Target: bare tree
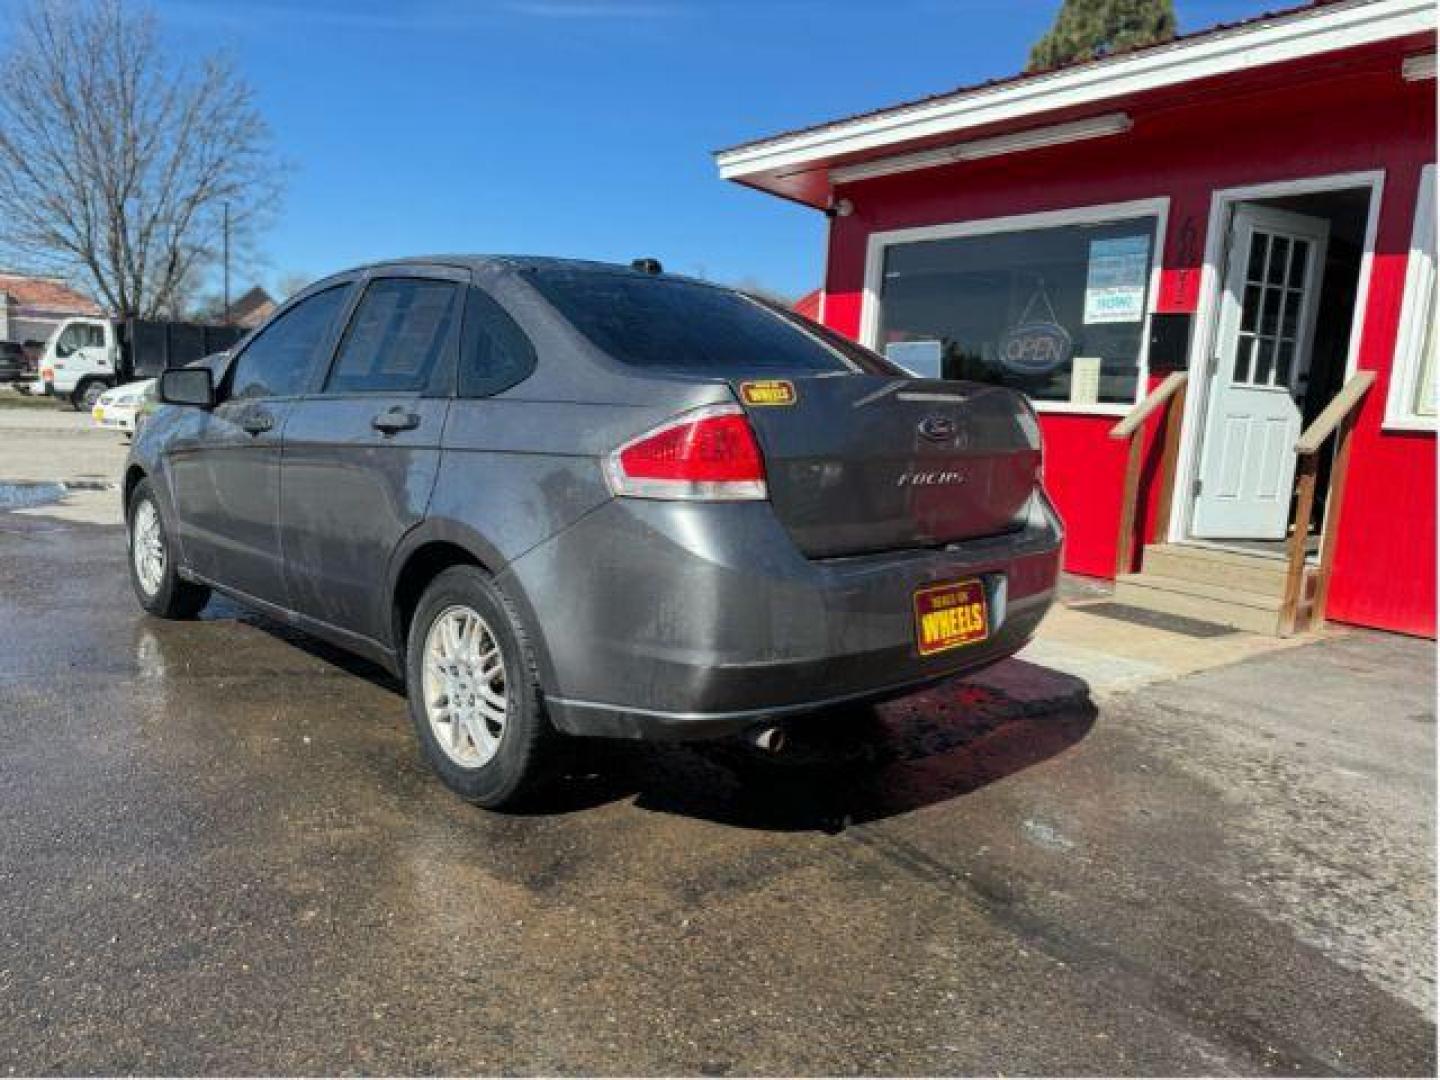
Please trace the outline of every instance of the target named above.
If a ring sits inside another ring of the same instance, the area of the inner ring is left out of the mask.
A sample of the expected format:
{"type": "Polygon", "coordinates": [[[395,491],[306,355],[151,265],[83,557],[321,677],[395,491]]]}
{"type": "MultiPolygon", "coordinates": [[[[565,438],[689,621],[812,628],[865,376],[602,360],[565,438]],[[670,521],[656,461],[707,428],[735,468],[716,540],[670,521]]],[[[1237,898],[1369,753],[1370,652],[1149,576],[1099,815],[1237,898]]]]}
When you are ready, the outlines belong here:
{"type": "Polygon", "coordinates": [[[228,205],[233,246],[245,250],[279,198],[279,169],[271,154],[268,128],[256,107],[252,90],[222,55],[181,56],[176,64],[162,48],[154,15],[120,0],[38,0],[21,15],[0,68],[0,254],[10,263],[58,272],[88,283],[116,316],[155,317],[179,313],[220,255],[222,209],[228,205]]]}

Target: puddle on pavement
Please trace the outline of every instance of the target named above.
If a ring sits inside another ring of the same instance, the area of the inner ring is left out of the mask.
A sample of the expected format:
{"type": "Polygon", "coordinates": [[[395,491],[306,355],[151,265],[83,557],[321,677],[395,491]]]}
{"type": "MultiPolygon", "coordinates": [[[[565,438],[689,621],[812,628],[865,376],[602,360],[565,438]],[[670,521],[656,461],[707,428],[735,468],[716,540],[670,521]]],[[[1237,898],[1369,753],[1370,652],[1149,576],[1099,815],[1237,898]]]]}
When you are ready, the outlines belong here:
{"type": "Polygon", "coordinates": [[[68,494],[65,485],[58,483],[0,483],[0,512],[41,506],[60,501],[68,494]]]}

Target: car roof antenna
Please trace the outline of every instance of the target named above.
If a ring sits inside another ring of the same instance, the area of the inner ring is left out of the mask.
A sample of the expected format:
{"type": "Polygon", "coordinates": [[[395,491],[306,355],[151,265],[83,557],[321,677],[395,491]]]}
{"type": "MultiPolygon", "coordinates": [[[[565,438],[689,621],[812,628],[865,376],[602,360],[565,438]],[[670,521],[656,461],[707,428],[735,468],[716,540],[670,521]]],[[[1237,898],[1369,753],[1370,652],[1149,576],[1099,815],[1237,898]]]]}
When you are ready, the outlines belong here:
{"type": "Polygon", "coordinates": [[[632,260],[630,264],[632,269],[645,274],[656,275],[663,273],[663,268],[659,260],[654,258],[646,257],[632,260]]]}

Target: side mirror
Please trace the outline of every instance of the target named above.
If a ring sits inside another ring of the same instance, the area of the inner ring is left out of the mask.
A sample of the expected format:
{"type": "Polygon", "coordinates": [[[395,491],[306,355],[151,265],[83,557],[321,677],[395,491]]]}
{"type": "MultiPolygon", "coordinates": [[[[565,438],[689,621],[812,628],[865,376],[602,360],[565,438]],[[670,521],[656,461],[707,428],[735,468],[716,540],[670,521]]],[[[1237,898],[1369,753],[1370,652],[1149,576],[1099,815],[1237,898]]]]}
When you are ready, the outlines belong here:
{"type": "Polygon", "coordinates": [[[159,383],[159,398],[163,403],[211,409],[215,406],[214,373],[206,366],[197,367],[169,368],[162,372],[159,383]]]}

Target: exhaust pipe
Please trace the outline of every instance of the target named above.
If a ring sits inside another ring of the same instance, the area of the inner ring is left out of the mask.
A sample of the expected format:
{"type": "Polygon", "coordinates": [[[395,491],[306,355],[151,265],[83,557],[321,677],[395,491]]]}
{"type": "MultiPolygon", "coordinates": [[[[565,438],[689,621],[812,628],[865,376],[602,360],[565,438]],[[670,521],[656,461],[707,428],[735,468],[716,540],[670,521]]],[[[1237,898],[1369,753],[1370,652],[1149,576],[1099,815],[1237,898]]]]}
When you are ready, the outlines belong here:
{"type": "Polygon", "coordinates": [[[748,741],[759,750],[769,753],[778,753],[782,751],[788,738],[783,727],[776,725],[752,729],[747,735],[748,741]]]}

